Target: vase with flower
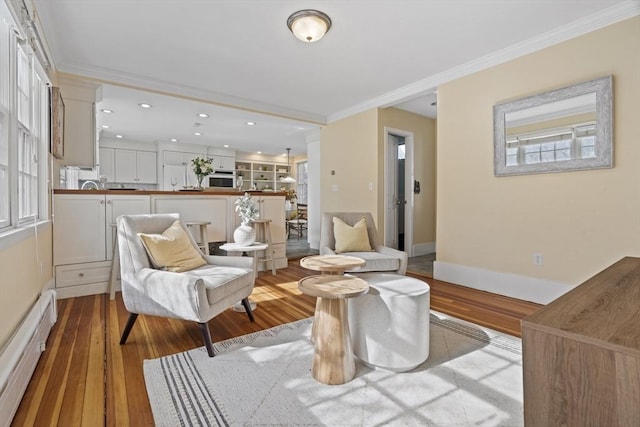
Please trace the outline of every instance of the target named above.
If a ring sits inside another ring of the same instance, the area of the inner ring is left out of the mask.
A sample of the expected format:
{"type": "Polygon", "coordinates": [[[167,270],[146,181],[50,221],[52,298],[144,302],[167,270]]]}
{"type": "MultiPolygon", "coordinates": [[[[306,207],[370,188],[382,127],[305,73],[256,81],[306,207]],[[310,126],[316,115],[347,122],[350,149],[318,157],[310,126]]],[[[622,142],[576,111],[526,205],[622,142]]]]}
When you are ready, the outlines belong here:
{"type": "Polygon", "coordinates": [[[196,176],[198,184],[196,188],[202,191],[203,187],[202,183],[205,177],[213,173],[212,160],[207,158],[196,157],[195,159],[192,159],[193,170],[196,176]]]}
{"type": "Polygon", "coordinates": [[[233,234],[234,242],[241,246],[248,246],[254,243],[256,238],[256,231],[250,224],[259,217],[259,212],[254,200],[253,199],[250,194],[245,192],[243,196],[239,198],[234,202],[235,206],[235,210],[238,214],[241,220],[241,225],[236,228],[233,234]]]}
{"type": "Polygon", "coordinates": [[[296,191],[293,189],[286,189],[284,190],[285,196],[285,210],[288,211],[292,210],[293,204],[297,197],[296,191]]]}

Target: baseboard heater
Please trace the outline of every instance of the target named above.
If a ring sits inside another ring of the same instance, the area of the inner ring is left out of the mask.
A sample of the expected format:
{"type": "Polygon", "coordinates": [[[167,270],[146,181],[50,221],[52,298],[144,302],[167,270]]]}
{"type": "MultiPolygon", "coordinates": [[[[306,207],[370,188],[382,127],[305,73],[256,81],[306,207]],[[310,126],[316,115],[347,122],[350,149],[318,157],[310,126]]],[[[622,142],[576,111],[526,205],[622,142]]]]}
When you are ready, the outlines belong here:
{"type": "Polygon", "coordinates": [[[0,427],[9,426],[11,423],[37,364],[41,354],[44,350],[46,341],[51,329],[57,318],[56,301],[56,294],[54,290],[47,290],[42,293],[37,301],[10,340],[0,355],[0,427]]]}

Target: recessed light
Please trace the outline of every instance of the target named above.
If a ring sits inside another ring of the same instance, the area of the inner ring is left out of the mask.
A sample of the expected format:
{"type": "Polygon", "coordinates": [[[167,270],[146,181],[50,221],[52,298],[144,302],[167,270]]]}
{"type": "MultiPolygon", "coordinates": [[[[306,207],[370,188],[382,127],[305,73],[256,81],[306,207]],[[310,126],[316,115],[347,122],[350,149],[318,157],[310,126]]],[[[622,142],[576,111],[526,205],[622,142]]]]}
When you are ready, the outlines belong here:
{"type": "Polygon", "coordinates": [[[247,124],[245,125],[251,126],[255,126],[256,124],[255,122],[249,121],[245,123],[247,124]]]}
{"type": "Polygon", "coordinates": [[[114,111],[109,109],[101,109],[101,113],[102,112],[106,114],[110,114],[114,113],[114,111]]]}
{"type": "Polygon", "coordinates": [[[257,154],[262,154],[262,151],[257,151],[257,154]]]}
{"type": "Polygon", "coordinates": [[[174,142],[178,142],[178,139],[177,138],[173,138],[169,141],[174,142]]]}
{"type": "Polygon", "coordinates": [[[141,103],[137,104],[142,108],[147,109],[153,108],[152,107],[150,104],[146,103],[141,103]]]}
{"type": "Polygon", "coordinates": [[[197,136],[201,136],[201,133],[199,132],[195,132],[194,135],[197,136]]]}
{"type": "Polygon", "coordinates": [[[120,134],[116,134],[115,136],[117,139],[121,139],[125,137],[124,136],[120,134]]]}
{"type": "Polygon", "coordinates": [[[107,125],[101,125],[101,128],[105,129],[109,129],[111,127],[107,125]]]}
{"type": "Polygon", "coordinates": [[[224,148],[228,148],[230,146],[228,144],[224,144],[223,146],[224,148]]]}
{"type": "Polygon", "coordinates": [[[209,116],[209,114],[203,113],[199,113],[198,112],[197,117],[204,118],[208,118],[209,116]]]}

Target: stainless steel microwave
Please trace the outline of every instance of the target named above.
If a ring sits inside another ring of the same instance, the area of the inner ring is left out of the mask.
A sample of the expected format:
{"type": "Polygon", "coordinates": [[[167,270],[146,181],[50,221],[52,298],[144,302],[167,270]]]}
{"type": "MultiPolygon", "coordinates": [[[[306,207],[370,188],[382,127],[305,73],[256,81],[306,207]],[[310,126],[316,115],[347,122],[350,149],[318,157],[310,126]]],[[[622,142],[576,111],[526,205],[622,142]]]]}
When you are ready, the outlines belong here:
{"type": "Polygon", "coordinates": [[[231,188],[235,188],[235,175],[233,172],[229,173],[219,173],[219,172],[209,176],[209,187],[231,188]]]}

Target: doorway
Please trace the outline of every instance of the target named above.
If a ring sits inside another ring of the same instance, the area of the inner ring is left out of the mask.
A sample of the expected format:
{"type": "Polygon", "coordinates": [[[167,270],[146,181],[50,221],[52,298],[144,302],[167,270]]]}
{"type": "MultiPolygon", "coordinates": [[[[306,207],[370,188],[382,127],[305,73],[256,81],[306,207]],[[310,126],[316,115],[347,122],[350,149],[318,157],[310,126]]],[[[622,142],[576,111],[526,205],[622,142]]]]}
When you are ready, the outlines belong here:
{"type": "Polygon", "coordinates": [[[385,211],[384,228],[385,232],[384,245],[402,250],[412,256],[413,252],[413,194],[412,190],[413,175],[413,132],[385,127],[385,187],[384,196],[385,211]]]}

